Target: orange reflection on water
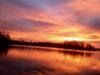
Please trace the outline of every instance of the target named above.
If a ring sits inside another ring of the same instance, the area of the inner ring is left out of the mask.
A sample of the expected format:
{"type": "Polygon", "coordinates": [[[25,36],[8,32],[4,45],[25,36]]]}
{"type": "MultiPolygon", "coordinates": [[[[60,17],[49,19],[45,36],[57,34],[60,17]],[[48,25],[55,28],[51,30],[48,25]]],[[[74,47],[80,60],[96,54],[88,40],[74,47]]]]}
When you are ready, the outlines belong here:
{"type": "Polygon", "coordinates": [[[47,50],[47,51],[41,48],[42,49],[35,48],[27,50],[28,49],[24,49],[20,48],[22,49],[18,48],[16,51],[16,48],[11,48],[13,49],[9,51],[8,56],[9,57],[17,59],[24,59],[30,61],[38,61],[42,64],[51,68],[54,69],[54,70],[60,72],[58,71],[63,71],[71,73],[71,72],[74,73],[78,73],[82,72],[82,71],[87,69],[92,70],[96,70],[100,71],[100,60],[97,56],[96,58],[96,54],[99,52],[96,53],[96,52],[89,53],[85,52],[81,53],[83,52],[71,52],[67,51],[69,52],[65,51],[64,52],[62,51],[57,50],[59,51],[53,51],[47,50]]]}
{"type": "MultiPolygon", "coordinates": [[[[30,74],[30,71],[34,71],[34,70],[38,72],[36,73],[40,73],[41,71],[42,70],[47,73],[49,70],[50,75],[54,74],[55,75],[59,75],[59,72],[62,75],[64,73],[74,73],[72,74],[74,75],[75,73],[83,73],[86,69],[86,73],[88,71],[94,71],[92,72],[98,71],[99,73],[100,69],[100,58],[98,57],[100,54],[99,52],[93,52],[87,51],[69,50],[71,49],[64,50],[51,48],[49,49],[50,48],[32,47],[33,48],[27,47],[17,47],[13,48],[10,48],[6,53],[6,57],[5,55],[3,60],[0,58],[2,62],[0,62],[0,66],[5,65],[9,65],[11,69],[9,70],[8,66],[7,68],[8,70],[6,71],[11,71],[11,73],[14,67],[15,69],[16,67],[17,71],[22,71],[24,74],[24,70],[26,71],[28,70],[30,74]],[[5,62],[5,58],[9,60],[7,60],[5,62]],[[3,61],[3,64],[2,63],[3,61]],[[56,73],[58,74],[55,74],[56,73]]],[[[3,66],[4,68],[6,67],[4,66],[3,66]]],[[[68,74],[64,74],[66,75],[68,74]]],[[[73,75],[71,74],[69,74],[71,75],[73,75]]],[[[83,74],[79,74],[81,75],[83,74]]]]}

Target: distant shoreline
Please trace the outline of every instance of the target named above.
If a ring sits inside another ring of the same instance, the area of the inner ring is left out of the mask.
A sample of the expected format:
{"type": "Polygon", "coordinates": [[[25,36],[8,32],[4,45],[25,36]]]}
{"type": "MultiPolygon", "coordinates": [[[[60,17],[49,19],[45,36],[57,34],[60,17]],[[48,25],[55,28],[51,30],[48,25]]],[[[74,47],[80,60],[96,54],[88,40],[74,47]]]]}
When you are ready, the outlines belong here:
{"type": "Polygon", "coordinates": [[[64,41],[63,43],[59,43],[45,42],[31,42],[20,40],[13,40],[8,36],[10,35],[4,34],[0,32],[0,47],[10,47],[12,45],[27,46],[34,46],[47,47],[58,48],[69,49],[80,50],[84,50],[82,51],[86,50],[90,51],[88,50],[93,51],[99,50],[98,51],[100,50],[100,49],[96,48],[90,44],[88,43],[83,42],[85,41],[64,41]]]}
{"type": "Polygon", "coordinates": [[[63,51],[64,50],[68,49],[72,51],[100,51],[100,49],[96,48],[98,49],[95,48],[95,50],[87,50],[83,49],[85,50],[76,49],[64,48],[52,47],[42,46],[38,46],[30,45],[32,46],[28,45],[11,45],[11,47],[16,47],[20,48],[18,47],[23,48],[34,48],[34,47],[38,48],[36,47],[41,48],[54,49],[59,49],[63,51]]]}
{"type": "Polygon", "coordinates": [[[0,49],[2,47],[6,47],[10,46],[8,47],[12,46],[16,46],[19,47],[17,46],[24,47],[34,47],[32,46],[39,47],[48,47],[46,48],[50,47],[48,48],[54,48],[67,49],[75,50],[88,51],[100,51],[100,49],[98,48],[77,48],[79,47],[73,48],[73,45],[72,48],[70,47],[64,47],[63,44],[56,44],[58,45],[62,45],[60,46],[55,46],[57,45],[53,46],[55,43],[48,43],[50,44],[54,44],[52,45],[46,45],[42,44],[45,42],[41,42],[41,45],[38,44],[40,43],[33,43],[23,42],[23,45],[22,42],[16,41],[16,43],[13,42],[15,41],[9,41],[11,42],[5,45],[1,46],[0,45],[0,49]]]}

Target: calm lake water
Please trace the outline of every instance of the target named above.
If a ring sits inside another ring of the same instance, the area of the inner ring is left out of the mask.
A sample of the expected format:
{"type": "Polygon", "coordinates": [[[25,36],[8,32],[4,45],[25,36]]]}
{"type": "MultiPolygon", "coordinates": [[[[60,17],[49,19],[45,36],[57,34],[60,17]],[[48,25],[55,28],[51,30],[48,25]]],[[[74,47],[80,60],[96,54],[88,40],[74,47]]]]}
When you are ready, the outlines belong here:
{"type": "Polygon", "coordinates": [[[100,52],[98,51],[74,51],[73,49],[73,51],[69,49],[64,50],[64,49],[51,48],[31,47],[12,47],[10,48],[5,50],[1,50],[0,53],[0,75],[100,75],[100,52]]]}

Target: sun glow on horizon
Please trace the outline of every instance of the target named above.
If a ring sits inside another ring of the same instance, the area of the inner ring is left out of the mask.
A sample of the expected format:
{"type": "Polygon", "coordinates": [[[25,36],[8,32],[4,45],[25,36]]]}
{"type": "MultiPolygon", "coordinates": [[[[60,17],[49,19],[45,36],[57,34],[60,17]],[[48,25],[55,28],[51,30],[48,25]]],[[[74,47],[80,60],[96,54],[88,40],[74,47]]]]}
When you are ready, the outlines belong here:
{"type": "Polygon", "coordinates": [[[85,39],[76,37],[68,37],[64,38],[64,41],[85,41],[85,39]]]}
{"type": "Polygon", "coordinates": [[[88,40],[83,38],[77,37],[53,37],[52,40],[61,42],[68,41],[86,41],[88,40]]]}

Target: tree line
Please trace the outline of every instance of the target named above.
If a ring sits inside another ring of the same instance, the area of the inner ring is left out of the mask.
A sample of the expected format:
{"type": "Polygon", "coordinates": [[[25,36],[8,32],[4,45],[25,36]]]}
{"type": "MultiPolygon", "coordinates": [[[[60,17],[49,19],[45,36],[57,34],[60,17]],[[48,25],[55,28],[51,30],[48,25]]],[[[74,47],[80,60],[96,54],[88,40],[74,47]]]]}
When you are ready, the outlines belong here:
{"type": "Polygon", "coordinates": [[[91,44],[83,42],[84,41],[78,42],[80,41],[66,41],[63,43],[58,43],[44,42],[30,42],[19,40],[12,40],[9,35],[4,33],[0,32],[0,46],[4,46],[15,45],[20,45],[33,46],[37,46],[50,47],[62,48],[69,49],[67,48],[71,49],[75,49],[86,50],[94,50],[95,49],[94,46],[91,45],[91,44]]]}

